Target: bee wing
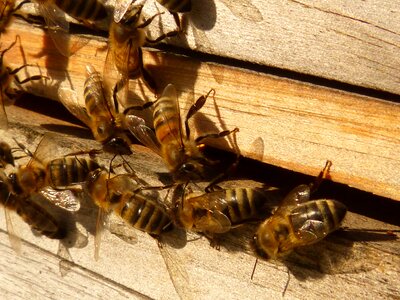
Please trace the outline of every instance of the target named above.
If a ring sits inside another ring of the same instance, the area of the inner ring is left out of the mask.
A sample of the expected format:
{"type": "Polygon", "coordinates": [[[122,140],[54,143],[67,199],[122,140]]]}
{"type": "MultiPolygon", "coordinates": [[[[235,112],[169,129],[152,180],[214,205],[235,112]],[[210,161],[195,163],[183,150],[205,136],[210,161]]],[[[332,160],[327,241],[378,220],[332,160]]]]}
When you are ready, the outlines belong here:
{"type": "Polygon", "coordinates": [[[193,297],[191,286],[189,282],[189,276],[184,266],[184,261],[182,257],[178,253],[174,247],[170,246],[170,244],[174,244],[182,238],[176,234],[168,233],[161,236],[158,244],[160,252],[162,256],[168,272],[172,283],[180,299],[192,299],[193,297]],[[172,241],[168,242],[169,238],[172,241]]]}
{"type": "Polygon", "coordinates": [[[121,21],[122,17],[123,17],[130,6],[135,0],[119,0],[115,6],[114,13],[113,17],[115,22],[118,23],[121,21]]]}
{"type": "Polygon", "coordinates": [[[10,243],[11,246],[17,254],[20,254],[21,252],[21,240],[19,236],[17,235],[13,225],[12,218],[11,214],[14,213],[8,209],[9,208],[4,207],[5,214],[6,226],[10,243]]]}
{"type": "Polygon", "coordinates": [[[63,87],[58,89],[58,97],[61,103],[66,107],[69,112],[77,118],[84,123],[90,128],[91,128],[91,120],[85,108],[80,105],[78,101],[78,98],[75,91],[74,91],[69,88],[63,88],[63,87]]]}
{"type": "Polygon", "coordinates": [[[195,221],[195,226],[198,231],[213,233],[223,233],[229,231],[231,228],[231,223],[229,219],[226,215],[219,211],[210,211],[208,215],[201,217],[195,221]]]}
{"type": "MultiPolygon", "coordinates": [[[[170,132],[175,135],[174,136],[175,140],[183,147],[182,126],[179,104],[178,100],[177,93],[175,86],[171,84],[168,84],[165,88],[160,98],[164,98],[169,99],[171,100],[173,105],[172,107],[174,111],[173,114],[177,116],[178,116],[179,125],[179,129],[177,133],[171,128],[170,127],[170,132]]],[[[170,124],[170,118],[168,118],[165,114],[163,110],[161,110],[160,113],[160,119],[161,117],[160,123],[170,124]]]]}
{"type": "MultiPolygon", "coordinates": [[[[129,89],[129,60],[131,45],[130,43],[125,43],[122,45],[114,45],[115,41],[112,39],[110,39],[109,46],[103,71],[104,82],[104,86],[106,93],[106,97],[112,107],[116,107],[117,103],[113,103],[117,101],[123,105],[125,105],[127,101],[129,89]],[[114,99],[114,89],[117,88],[116,97],[118,99],[114,99]],[[116,50],[118,46],[118,60],[116,57],[116,50]],[[117,67],[117,60],[118,64],[119,67],[117,67]]],[[[110,30],[113,30],[113,24],[110,25],[110,30]]]]}
{"type": "Polygon", "coordinates": [[[60,257],[59,268],[61,276],[64,277],[69,273],[73,265],[73,261],[69,251],[67,247],[60,241],[59,243],[59,247],[57,253],[58,256],[60,257]]]}
{"type": "Polygon", "coordinates": [[[52,203],[68,211],[75,212],[79,210],[80,208],[80,202],[79,200],[74,193],[70,190],[56,190],[50,187],[46,187],[40,190],[40,194],[41,194],[52,203]]]}
{"type": "Polygon", "coordinates": [[[94,253],[94,257],[97,262],[99,258],[100,247],[102,234],[104,230],[105,223],[107,219],[108,215],[103,209],[99,208],[98,213],[96,224],[95,240],[93,241],[95,242],[94,247],[95,252],[94,253]]]}
{"type": "Polygon", "coordinates": [[[69,24],[65,17],[65,13],[58,8],[52,1],[41,1],[40,5],[37,6],[40,14],[44,18],[47,25],[49,34],[53,41],[55,46],[61,54],[67,57],[71,55],[69,42],[70,42],[69,28],[69,24]]]}
{"type": "Polygon", "coordinates": [[[144,145],[151,149],[156,153],[161,156],[160,147],[161,147],[159,143],[153,130],[146,125],[144,119],[134,115],[127,115],[126,118],[127,127],[134,136],[137,139],[144,145]]]}

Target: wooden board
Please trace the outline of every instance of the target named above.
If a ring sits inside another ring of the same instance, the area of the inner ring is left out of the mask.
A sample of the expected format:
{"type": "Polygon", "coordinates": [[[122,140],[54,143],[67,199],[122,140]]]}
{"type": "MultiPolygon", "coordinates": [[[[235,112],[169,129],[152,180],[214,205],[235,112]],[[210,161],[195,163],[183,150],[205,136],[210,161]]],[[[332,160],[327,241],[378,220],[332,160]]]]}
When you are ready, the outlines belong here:
{"type": "MultiPolygon", "coordinates": [[[[97,211],[84,206],[73,217],[83,238],[83,243],[67,243],[73,262],[63,278],[58,271],[61,258],[56,255],[59,242],[32,235],[29,227],[17,218],[13,225],[24,242],[20,257],[10,248],[3,217],[0,221],[0,286],[3,297],[10,299],[31,297],[49,299],[59,298],[68,299],[79,296],[83,298],[110,298],[195,299],[210,297],[215,299],[280,298],[288,279],[288,268],[291,274],[285,297],[292,299],[319,299],[328,297],[332,299],[371,298],[377,299],[396,298],[400,296],[398,275],[400,271],[400,243],[385,231],[392,230],[398,235],[399,227],[351,213],[346,218],[345,225],[352,229],[363,228],[362,231],[339,232],[323,243],[309,248],[293,261],[284,263],[259,261],[253,281],[250,277],[255,259],[248,245],[255,226],[245,227],[223,237],[220,251],[211,248],[207,240],[189,232],[186,237],[178,232],[170,236],[162,256],[156,241],[148,235],[124,228],[137,239],[131,243],[124,242],[113,233],[106,231],[103,236],[99,262],[93,260],[93,237],[97,211]]],[[[90,139],[90,134],[73,124],[17,107],[11,107],[9,111],[10,127],[9,131],[1,131],[2,139],[14,146],[13,137],[33,151],[43,133],[51,129],[68,129],[69,136],[58,131],[57,150],[61,155],[77,149],[89,149],[97,147],[97,143],[90,139]]],[[[155,173],[165,170],[163,164],[157,156],[144,147],[134,146],[135,153],[128,159],[140,177],[150,184],[157,184],[155,173]]],[[[98,159],[107,166],[110,157],[103,153],[98,159]]],[[[16,162],[23,165],[26,160],[21,159],[16,162]]],[[[110,222],[114,224],[118,219],[112,218],[110,222]]],[[[233,182],[236,187],[241,182],[233,182]]]]}
{"type": "MultiPolygon", "coordinates": [[[[399,104],[322,87],[233,67],[202,62],[191,58],[147,50],[144,52],[146,65],[162,87],[171,82],[176,86],[179,93],[179,102],[183,112],[189,108],[199,96],[213,88],[217,91],[214,99],[210,98],[202,110],[194,119],[192,124],[197,134],[238,127],[237,143],[243,155],[285,168],[312,175],[316,175],[324,165],[326,160],[332,160],[331,176],[333,181],[339,182],[386,197],[399,200],[400,178],[400,158],[398,154],[400,147],[400,108],[399,104]]],[[[21,37],[23,51],[18,47],[14,47],[5,55],[11,66],[16,67],[28,62],[39,66],[29,68],[29,75],[41,73],[51,79],[33,83],[27,88],[30,92],[57,100],[57,91],[60,86],[72,87],[83,104],[83,84],[85,80],[85,68],[89,61],[98,71],[103,69],[106,52],[106,40],[94,39],[69,59],[61,56],[41,29],[31,27],[27,28],[25,24],[16,22],[2,38],[5,45],[11,44],[17,34],[21,37]]],[[[131,81],[131,92],[129,101],[135,104],[154,99],[141,82],[131,81]]],[[[211,140],[207,142],[223,149],[232,149],[232,144],[219,140],[211,140]]]]}
{"type": "MultiPolygon", "coordinates": [[[[322,1],[297,0],[275,1],[253,0],[205,0],[201,1],[192,1],[192,13],[186,14],[187,24],[186,35],[178,39],[171,39],[169,43],[198,51],[277,68],[334,80],[364,87],[400,94],[400,82],[398,78],[400,59],[397,54],[400,42],[400,1],[375,0],[361,1],[322,1]]],[[[175,24],[170,14],[166,13],[161,16],[161,21],[156,20],[149,28],[153,37],[159,36],[160,23],[165,32],[175,29],[175,24]]],[[[166,11],[154,0],[146,0],[143,12],[148,18],[158,12],[166,11]]],[[[114,6],[115,0],[106,1],[108,6],[114,6]]]]}

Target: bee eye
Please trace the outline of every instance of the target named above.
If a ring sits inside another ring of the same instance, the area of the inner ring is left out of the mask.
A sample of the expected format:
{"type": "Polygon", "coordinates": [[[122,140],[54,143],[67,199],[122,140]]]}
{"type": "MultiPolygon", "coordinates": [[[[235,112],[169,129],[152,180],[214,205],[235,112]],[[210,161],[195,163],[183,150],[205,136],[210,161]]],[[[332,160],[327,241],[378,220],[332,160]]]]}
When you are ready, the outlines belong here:
{"type": "Polygon", "coordinates": [[[186,163],[188,164],[184,164],[183,163],[182,168],[185,172],[192,172],[196,169],[195,168],[193,164],[186,163]]]}

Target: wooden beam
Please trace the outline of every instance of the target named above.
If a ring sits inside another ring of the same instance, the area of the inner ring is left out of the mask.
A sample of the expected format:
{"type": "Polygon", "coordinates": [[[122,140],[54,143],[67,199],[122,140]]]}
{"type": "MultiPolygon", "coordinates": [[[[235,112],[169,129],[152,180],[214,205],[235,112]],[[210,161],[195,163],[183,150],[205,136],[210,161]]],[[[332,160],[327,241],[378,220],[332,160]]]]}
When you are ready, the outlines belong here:
{"type": "MultiPolygon", "coordinates": [[[[290,279],[285,296],[289,298],[304,298],[305,294],[309,299],[334,298],[370,298],[378,299],[399,297],[398,276],[400,269],[400,243],[386,231],[391,230],[398,234],[400,227],[388,224],[349,212],[346,217],[344,225],[355,231],[338,232],[323,242],[309,247],[293,256],[290,262],[259,261],[253,281],[250,277],[255,260],[249,242],[255,229],[254,224],[249,224],[221,237],[221,251],[213,249],[205,238],[200,238],[196,234],[177,231],[165,238],[166,244],[160,250],[155,239],[146,234],[130,229],[114,216],[110,217],[109,224],[103,235],[99,261],[94,261],[94,234],[97,211],[89,199],[83,198],[81,208],[76,214],[70,216],[71,222],[76,222],[76,229],[82,237],[83,242],[78,243],[69,239],[63,240],[71,255],[70,270],[61,278],[59,267],[61,259],[57,254],[58,242],[47,238],[33,235],[29,227],[19,218],[13,218],[15,231],[22,239],[21,255],[17,255],[9,245],[4,218],[0,218],[0,286],[4,297],[8,298],[45,297],[56,298],[77,297],[100,297],[170,299],[198,299],[206,295],[218,299],[226,298],[235,299],[280,298],[284,289],[290,272],[290,279]],[[129,243],[118,237],[117,232],[131,238],[129,243]],[[111,228],[122,228],[118,232],[111,228]]],[[[13,137],[33,150],[49,127],[67,129],[68,136],[59,133],[55,140],[57,153],[61,155],[78,150],[95,148],[99,145],[75,125],[58,119],[14,106],[9,108],[10,127],[8,131],[0,130],[3,141],[15,146],[13,137]]],[[[127,158],[140,177],[151,185],[161,183],[156,179],[155,172],[165,171],[162,161],[146,147],[134,146],[134,154],[127,158]]],[[[98,157],[100,164],[109,165],[110,155],[103,154],[98,157]]],[[[248,182],[235,181],[230,183],[235,186],[249,186],[248,182]]],[[[16,161],[21,165],[27,162],[26,158],[16,161]]]]}
{"type": "MultiPolygon", "coordinates": [[[[197,98],[213,87],[216,91],[215,99],[210,98],[192,124],[198,134],[212,131],[239,128],[238,143],[243,155],[285,168],[316,176],[327,160],[334,162],[331,171],[332,180],[380,195],[399,200],[400,178],[399,174],[400,164],[399,150],[400,146],[400,108],[399,104],[322,87],[237,68],[203,62],[187,57],[156,51],[145,50],[144,57],[145,63],[161,87],[171,82],[178,88],[180,108],[185,112],[197,98]]],[[[103,69],[107,45],[105,39],[93,39],[79,51],[68,59],[59,54],[48,37],[41,29],[16,22],[2,38],[3,45],[7,45],[15,40],[15,34],[20,36],[23,48],[15,47],[7,53],[6,59],[14,68],[25,63],[35,64],[39,67],[28,67],[30,75],[41,73],[51,79],[40,82],[34,82],[26,87],[29,91],[48,98],[57,99],[57,91],[60,86],[72,87],[83,102],[83,87],[86,63],[90,62],[98,71],[103,69]]],[[[153,100],[154,96],[138,81],[131,81],[131,101],[153,100]]],[[[226,149],[232,148],[226,142],[209,140],[213,145],[226,149]]]]}

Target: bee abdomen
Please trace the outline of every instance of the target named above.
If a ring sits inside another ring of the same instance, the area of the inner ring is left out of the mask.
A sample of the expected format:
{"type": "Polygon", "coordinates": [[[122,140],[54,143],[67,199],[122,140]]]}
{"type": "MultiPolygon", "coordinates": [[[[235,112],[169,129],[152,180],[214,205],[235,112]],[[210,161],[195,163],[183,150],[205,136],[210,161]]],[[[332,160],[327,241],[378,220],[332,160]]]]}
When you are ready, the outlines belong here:
{"type": "Polygon", "coordinates": [[[93,159],[71,157],[62,158],[53,160],[48,164],[48,170],[49,180],[52,187],[57,188],[62,188],[67,187],[74,184],[79,183],[86,181],[89,173],[99,168],[100,167],[93,159]]]}
{"type": "Polygon", "coordinates": [[[173,12],[187,12],[191,11],[191,0],[157,0],[158,2],[170,11],[173,12]]]}
{"type": "Polygon", "coordinates": [[[264,195],[260,192],[254,189],[248,188],[239,188],[235,189],[230,189],[226,190],[226,201],[228,205],[224,213],[228,216],[233,226],[234,225],[238,225],[247,221],[257,219],[261,217],[263,208],[265,204],[266,199],[264,195]]]}
{"type": "Polygon", "coordinates": [[[310,201],[298,206],[292,210],[290,217],[291,222],[295,231],[304,228],[305,224],[310,224],[316,221],[319,226],[313,226],[312,229],[316,236],[321,237],[321,238],[325,236],[329,233],[339,228],[341,223],[342,222],[347,211],[346,207],[341,203],[334,200],[329,200],[323,199],[321,200],[310,201]]]}
{"type": "Polygon", "coordinates": [[[106,9],[102,3],[96,0],[78,0],[80,1],[72,0],[56,0],[55,2],[58,7],[73,17],[77,19],[85,20],[90,21],[95,21],[99,20],[104,19],[107,15],[106,9]]]}
{"type": "Polygon", "coordinates": [[[155,104],[154,112],[153,116],[154,120],[154,126],[157,138],[161,144],[169,143],[170,141],[174,141],[180,137],[180,126],[179,113],[177,113],[176,108],[174,102],[170,99],[165,97],[161,97],[155,104]]]}
{"type": "Polygon", "coordinates": [[[169,217],[164,210],[153,202],[137,195],[133,195],[123,206],[120,212],[120,216],[128,223],[135,228],[153,235],[160,235],[166,228],[171,221],[169,217]]]}

